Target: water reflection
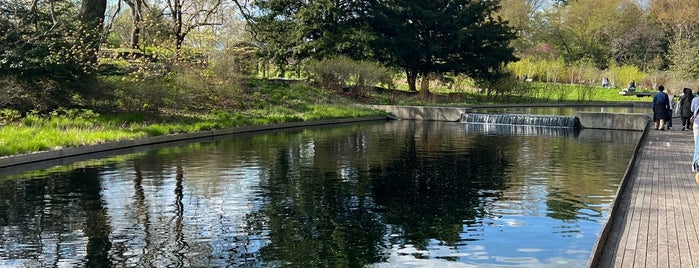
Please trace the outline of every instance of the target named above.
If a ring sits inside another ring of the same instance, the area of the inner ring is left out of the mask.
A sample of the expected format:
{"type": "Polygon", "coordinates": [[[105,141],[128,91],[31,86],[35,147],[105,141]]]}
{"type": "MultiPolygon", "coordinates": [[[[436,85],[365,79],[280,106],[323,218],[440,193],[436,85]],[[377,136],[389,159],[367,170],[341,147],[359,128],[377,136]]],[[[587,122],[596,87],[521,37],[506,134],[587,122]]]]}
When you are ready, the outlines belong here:
{"type": "Polygon", "coordinates": [[[270,266],[274,267],[455,265],[548,266],[584,266],[640,133],[636,132],[583,130],[572,135],[551,133],[520,135],[511,132],[505,135],[475,131],[462,123],[399,121],[291,131],[221,139],[137,153],[90,165],[75,163],[56,172],[31,172],[0,180],[0,266],[58,266],[181,267],[270,266]]]}
{"type": "Polygon", "coordinates": [[[559,137],[569,137],[574,138],[581,132],[581,128],[563,127],[547,127],[527,125],[488,124],[470,123],[462,125],[466,132],[470,134],[490,135],[499,136],[516,136],[559,137]]]}

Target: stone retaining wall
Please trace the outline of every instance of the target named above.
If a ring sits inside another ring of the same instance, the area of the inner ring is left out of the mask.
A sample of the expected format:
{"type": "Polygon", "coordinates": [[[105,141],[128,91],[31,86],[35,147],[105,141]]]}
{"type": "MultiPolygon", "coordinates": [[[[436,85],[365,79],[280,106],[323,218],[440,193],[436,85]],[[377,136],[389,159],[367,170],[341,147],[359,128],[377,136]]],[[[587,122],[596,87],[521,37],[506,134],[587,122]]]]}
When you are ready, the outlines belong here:
{"type": "Polygon", "coordinates": [[[630,130],[643,131],[646,127],[649,121],[652,121],[652,117],[647,114],[619,114],[596,112],[579,112],[575,115],[578,117],[583,128],[602,129],[630,130]]]}
{"type": "Polygon", "coordinates": [[[373,109],[386,111],[399,119],[412,120],[439,121],[450,121],[455,122],[461,120],[461,115],[471,109],[464,107],[437,107],[415,106],[403,106],[381,105],[368,105],[364,107],[373,109]]]}
{"type": "MultiPolygon", "coordinates": [[[[596,112],[578,112],[576,115],[580,121],[581,127],[593,129],[607,129],[626,130],[643,131],[651,117],[647,114],[619,114],[596,112]]],[[[407,106],[375,105],[365,106],[374,109],[387,111],[398,119],[413,120],[444,121],[450,121],[455,122],[460,120],[461,114],[470,111],[471,107],[439,107],[407,106]]]]}

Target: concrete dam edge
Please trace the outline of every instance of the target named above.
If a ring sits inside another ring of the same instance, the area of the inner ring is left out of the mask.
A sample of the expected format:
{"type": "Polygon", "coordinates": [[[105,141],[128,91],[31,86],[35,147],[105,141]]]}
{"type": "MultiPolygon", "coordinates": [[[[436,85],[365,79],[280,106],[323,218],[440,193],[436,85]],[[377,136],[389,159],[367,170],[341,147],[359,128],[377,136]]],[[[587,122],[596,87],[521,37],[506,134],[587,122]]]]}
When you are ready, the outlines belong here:
{"type": "MultiPolygon", "coordinates": [[[[581,128],[598,129],[624,130],[637,131],[643,131],[648,123],[652,118],[649,114],[623,113],[586,112],[577,112],[575,116],[580,122],[581,128]]],[[[463,113],[467,113],[471,111],[472,107],[439,107],[417,106],[370,105],[364,107],[385,111],[393,115],[396,119],[409,120],[446,121],[455,122],[460,120],[463,113]]]]}

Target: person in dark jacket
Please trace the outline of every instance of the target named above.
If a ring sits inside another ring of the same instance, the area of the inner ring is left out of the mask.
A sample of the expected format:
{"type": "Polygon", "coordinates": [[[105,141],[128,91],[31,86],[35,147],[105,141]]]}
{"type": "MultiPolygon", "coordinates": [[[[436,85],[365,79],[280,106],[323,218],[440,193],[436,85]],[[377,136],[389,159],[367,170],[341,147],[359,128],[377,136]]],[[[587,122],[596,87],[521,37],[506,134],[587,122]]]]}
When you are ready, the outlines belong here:
{"type": "Polygon", "coordinates": [[[680,97],[678,106],[679,112],[680,117],[682,125],[682,131],[687,130],[692,130],[692,122],[689,121],[692,115],[691,106],[692,101],[694,96],[689,88],[683,88],[683,95],[680,97]]]}
{"type": "Polygon", "coordinates": [[[655,130],[665,130],[665,120],[667,116],[669,108],[670,103],[668,95],[664,91],[664,86],[660,85],[658,88],[658,92],[654,95],[652,100],[651,107],[653,111],[653,119],[655,123],[655,130]]]}

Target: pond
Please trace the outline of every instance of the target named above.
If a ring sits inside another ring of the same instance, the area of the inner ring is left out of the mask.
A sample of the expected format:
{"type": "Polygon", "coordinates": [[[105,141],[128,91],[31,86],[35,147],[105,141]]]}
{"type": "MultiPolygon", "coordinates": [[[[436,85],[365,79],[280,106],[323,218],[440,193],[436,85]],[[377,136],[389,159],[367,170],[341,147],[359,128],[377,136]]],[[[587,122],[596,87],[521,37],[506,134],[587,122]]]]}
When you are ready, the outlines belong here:
{"type": "Polygon", "coordinates": [[[481,126],[449,122],[409,121],[378,122],[297,129],[216,138],[158,148],[0,176],[0,267],[70,266],[125,267],[426,267],[585,267],[641,132],[590,130],[558,131],[508,128],[501,132],[481,126]]]}

